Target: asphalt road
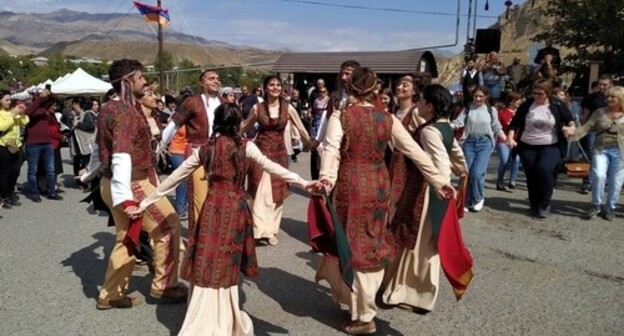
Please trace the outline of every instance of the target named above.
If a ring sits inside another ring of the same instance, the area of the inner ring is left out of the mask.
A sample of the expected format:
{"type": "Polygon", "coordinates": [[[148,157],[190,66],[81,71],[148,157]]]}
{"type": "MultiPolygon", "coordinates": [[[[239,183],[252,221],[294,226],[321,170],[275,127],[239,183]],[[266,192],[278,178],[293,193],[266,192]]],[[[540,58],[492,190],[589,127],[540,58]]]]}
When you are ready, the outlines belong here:
{"type": "MultiPolygon", "coordinates": [[[[475,260],[475,278],[461,302],[455,302],[450,286],[442,276],[440,284],[441,290],[436,308],[430,314],[420,315],[398,309],[380,310],[377,320],[378,335],[621,335],[624,331],[624,214],[620,207],[615,221],[608,222],[598,218],[591,221],[580,220],[579,216],[588,204],[589,196],[576,193],[578,181],[562,177],[554,197],[553,214],[548,220],[535,220],[526,216],[527,202],[523,180],[513,193],[495,191],[490,173],[487,185],[485,208],[480,213],[469,213],[462,223],[464,238],[475,260]]],[[[161,304],[149,297],[150,274],[144,272],[134,272],[129,291],[145,297],[147,303],[129,310],[96,311],[95,301],[113,242],[113,229],[106,227],[106,218],[89,212],[86,205],[78,201],[86,195],[76,189],[66,188],[63,201],[44,200],[38,205],[22,197],[22,206],[9,210],[0,210],[0,335],[175,335],[181,326],[187,306],[161,304]]],[[[253,317],[256,335],[341,335],[339,328],[345,316],[331,301],[326,283],[314,284],[314,269],[320,259],[306,244],[307,235],[306,220],[307,198],[295,192],[286,202],[279,245],[258,247],[260,274],[257,278],[243,280],[241,287],[241,306],[253,317]]],[[[308,177],[308,154],[301,154],[299,162],[291,165],[292,169],[308,177]]],[[[61,180],[71,180],[71,167],[67,160],[61,180]]],[[[25,182],[25,166],[19,181],[25,182]]]]}

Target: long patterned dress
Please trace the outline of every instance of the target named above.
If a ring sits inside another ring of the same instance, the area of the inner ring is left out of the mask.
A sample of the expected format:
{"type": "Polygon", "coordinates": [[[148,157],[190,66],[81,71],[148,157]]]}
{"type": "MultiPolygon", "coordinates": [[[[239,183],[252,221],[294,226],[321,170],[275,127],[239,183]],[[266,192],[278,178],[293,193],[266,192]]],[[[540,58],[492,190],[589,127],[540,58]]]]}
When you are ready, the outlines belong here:
{"type": "MultiPolygon", "coordinates": [[[[289,118],[288,112],[289,104],[282,104],[280,109],[278,118],[270,118],[266,103],[259,103],[256,112],[258,116],[257,121],[260,126],[258,134],[254,142],[265,156],[266,155],[269,159],[282,165],[283,167],[288,168],[289,161],[284,139],[284,131],[288,122],[289,118]]],[[[274,203],[281,204],[289,195],[288,187],[287,183],[277,179],[271,179],[271,188],[274,203]]],[[[260,167],[252,164],[249,175],[249,192],[255,199],[261,179],[264,172],[260,167]]]]}
{"type": "MultiPolygon", "coordinates": [[[[398,250],[398,256],[394,263],[386,271],[387,285],[383,295],[383,300],[386,304],[395,305],[405,305],[431,311],[435,304],[439,290],[440,260],[437,247],[437,235],[444,211],[447,203],[438,198],[434,190],[425,185],[420,185],[417,197],[414,192],[404,192],[396,202],[397,212],[390,225],[398,250]]],[[[465,171],[465,161],[461,149],[453,136],[453,131],[448,122],[436,122],[413,134],[414,138],[432,158],[433,162],[450,183],[451,167],[465,171]]],[[[415,180],[416,175],[423,176],[416,167],[405,161],[403,166],[394,167],[398,170],[402,169],[411,180],[415,180]]],[[[405,185],[405,190],[413,189],[415,185],[405,185]]]]}
{"type": "MultiPolygon", "coordinates": [[[[413,248],[416,241],[423,209],[427,201],[427,184],[422,174],[412,161],[406,158],[402,152],[398,151],[394,151],[392,155],[392,160],[390,165],[391,187],[391,193],[390,204],[391,212],[389,217],[388,230],[391,234],[392,242],[398,247],[413,248]]],[[[410,110],[402,120],[402,124],[408,131],[414,110],[410,110]]]]}
{"type": "Polygon", "coordinates": [[[376,314],[375,295],[381,284],[383,277],[383,267],[389,263],[395,254],[394,245],[390,244],[386,225],[389,207],[390,189],[389,175],[384,159],[386,146],[391,140],[394,148],[405,153],[419,168],[429,183],[438,189],[445,185],[443,178],[425,153],[413,140],[409,134],[395,117],[372,106],[363,104],[347,107],[345,111],[335,111],[330,118],[324,143],[320,179],[334,185],[334,203],[353,253],[352,261],[354,272],[353,288],[348,288],[342,280],[338,263],[330,257],[324,256],[317,270],[315,281],[327,280],[331,286],[332,296],[338,302],[348,304],[352,321],[370,322],[376,314]]]}
{"type": "Polygon", "coordinates": [[[301,188],[305,188],[307,182],[298,175],[267,159],[252,142],[244,142],[239,146],[230,137],[218,136],[213,143],[194,150],[190,157],[164,181],[141,204],[142,209],[173,191],[178,184],[206,162],[206,158],[211,157],[212,165],[203,168],[208,172],[210,186],[196,226],[189,228],[189,244],[182,267],[182,277],[190,282],[192,286],[187,312],[180,335],[253,335],[253,324],[248,315],[240,310],[238,292],[239,273],[249,276],[255,276],[258,272],[251,214],[245,199],[244,181],[246,164],[251,161],[269,173],[296,185],[301,188]]]}
{"type": "Polygon", "coordinates": [[[390,115],[381,111],[377,111],[370,107],[352,106],[340,115],[344,131],[343,142],[341,146],[341,159],[335,191],[335,204],[338,215],[344,227],[353,252],[353,269],[364,269],[377,268],[389,263],[393,257],[394,251],[388,241],[387,232],[385,228],[387,218],[390,183],[389,176],[384,159],[385,149],[391,137],[392,125],[392,120],[390,115]]]}
{"type": "MultiPolygon", "coordinates": [[[[198,286],[215,288],[232,286],[238,284],[238,276],[240,272],[252,276],[257,274],[257,266],[253,236],[253,227],[251,217],[246,203],[244,185],[244,174],[239,173],[244,167],[235,168],[230,155],[239,155],[239,165],[246,165],[244,153],[244,149],[238,148],[232,139],[227,137],[218,137],[214,146],[202,146],[199,152],[200,162],[205,162],[207,157],[213,156],[211,168],[208,178],[208,183],[213,187],[209,188],[207,196],[200,212],[197,225],[189,228],[188,247],[181,271],[182,278],[198,286]]],[[[208,171],[208,167],[204,167],[204,171],[208,171]]]]}
{"type": "MultiPolygon", "coordinates": [[[[286,143],[287,130],[291,126],[297,129],[304,144],[309,144],[310,138],[294,107],[284,100],[280,100],[279,109],[270,111],[267,102],[257,104],[248,118],[242,124],[240,131],[244,132],[257,123],[259,127],[259,131],[254,141],[263,154],[284,167],[288,167],[289,159],[286,143]]],[[[253,198],[252,213],[254,225],[254,238],[259,239],[268,239],[271,245],[276,244],[283,211],[283,203],[289,195],[288,184],[270,177],[266,172],[252,164],[248,178],[248,191],[253,198]]]]}

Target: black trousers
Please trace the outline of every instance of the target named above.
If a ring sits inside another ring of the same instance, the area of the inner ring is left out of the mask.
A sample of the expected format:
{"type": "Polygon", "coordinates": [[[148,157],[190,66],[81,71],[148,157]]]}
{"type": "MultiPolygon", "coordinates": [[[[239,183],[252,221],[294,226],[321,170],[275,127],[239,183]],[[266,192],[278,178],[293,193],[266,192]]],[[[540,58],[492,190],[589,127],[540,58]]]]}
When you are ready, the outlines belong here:
{"type": "Polygon", "coordinates": [[[310,167],[311,179],[314,180],[318,180],[320,171],[320,157],[319,153],[315,150],[311,150],[313,151],[310,151],[311,155],[310,160],[310,167]]]}
{"type": "Polygon", "coordinates": [[[79,176],[79,174],[80,170],[84,169],[88,166],[90,159],[90,155],[86,155],[76,154],[73,158],[73,170],[74,176],[79,176]]]}
{"type": "Polygon", "coordinates": [[[528,192],[531,210],[536,211],[540,209],[545,209],[550,205],[553,193],[555,182],[555,171],[558,167],[559,162],[561,158],[561,153],[558,144],[548,145],[530,145],[523,143],[519,143],[519,153],[523,168],[526,176],[528,192]]]}
{"type": "Polygon", "coordinates": [[[15,190],[16,183],[20,173],[22,162],[23,164],[23,153],[21,150],[16,153],[10,153],[6,147],[0,145],[0,197],[4,199],[10,196],[15,190]]]}

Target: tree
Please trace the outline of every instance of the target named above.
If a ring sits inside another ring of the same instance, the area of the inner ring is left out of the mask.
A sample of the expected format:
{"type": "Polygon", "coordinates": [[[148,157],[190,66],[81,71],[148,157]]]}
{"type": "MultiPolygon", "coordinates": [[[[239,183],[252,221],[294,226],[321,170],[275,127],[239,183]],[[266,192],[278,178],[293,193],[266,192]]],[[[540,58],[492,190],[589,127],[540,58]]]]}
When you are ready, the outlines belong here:
{"type": "Polygon", "coordinates": [[[573,51],[565,58],[564,62],[574,70],[578,71],[586,68],[588,61],[603,61],[602,72],[617,75],[624,75],[624,49],[624,1],[604,0],[548,0],[542,11],[547,23],[545,31],[537,35],[534,40],[539,42],[549,38],[556,44],[563,46],[573,51]]]}

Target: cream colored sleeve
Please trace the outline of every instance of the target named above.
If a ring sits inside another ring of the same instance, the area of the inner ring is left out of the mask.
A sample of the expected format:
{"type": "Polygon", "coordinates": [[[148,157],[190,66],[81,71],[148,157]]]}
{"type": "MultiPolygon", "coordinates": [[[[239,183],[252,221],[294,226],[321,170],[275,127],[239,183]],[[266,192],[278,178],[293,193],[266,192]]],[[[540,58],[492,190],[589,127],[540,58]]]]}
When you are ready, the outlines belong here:
{"type": "Polygon", "coordinates": [[[429,126],[421,130],[420,139],[420,143],[422,144],[422,148],[431,158],[435,166],[440,172],[442,176],[447,177],[446,182],[450,184],[451,168],[451,163],[447,152],[443,142],[442,134],[435,127],[429,126]]]}
{"type": "Polygon", "coordinates": [[[393,120],[392,131],[392,138],[391,140],[395,149],[402,152],[413,161],[422,173],[428,183],[432,185],[435,189],[439,189],[446,184],[447,178],[441,175],[439,170],[434,165],[432,161],[419,145],[415,142],[396,117],[392,116],[393,120]]]}
{"type": "Polygon", "coordinates": [[[467,165],[463,151],[461,147],[456,139],[454,139],[453,144],[450,155],[451,166],[454,171],[464,173],[468,173],[468,169],[467,165]]]}
{"type": "Polygon", "coordinates": [[[297,112],[293,106],[289,104],[289,111],[288,109],[290,120],[294,129],[295,129],[299,132],[300,138],[304,144],[305,145],[309,145],[311,141],[310,137],[297,112]]]}
{"type": "MultiPolygon", "coordinates": [[[[340,110],[335,110],[329,118],[327,125],[327,130],[323,142],[323,150],[321,154],[321,162],[319,180],[325,180],[331,183],[332,187],[336,183],[338,170],[340,163],[340,147],[344,133],[342,127],[340,119],[340,110]]],[[[400,125],[401,128],[404,128],[400,125]]]]}
{"type": "Polygon", "coordinates": [[[284,143],[288,157],[294,154],[293,148],[292,145],[292,139],[293,141],[292,132],[293,128],[292,123],[290,120],[288,120],[284,129],[283,135],[284,143]]]}
{"type": "Polygon", "coordinates": [[[286,182],[293,184],[302,189],[306,187],[309,182],[296,173],[292,172],[280,165],[272,161],[262,154],[258,147],[253,142],[248,141],[245,149],[247,158],[252,160],[258,164],[262,169],[271,175],[277,177],[286,182]]]}
{"type": "Polygon", "coordinates": [[[153,191],[140,203],[141,210],[144,211],[151,205],[155,203],[175,189],[178,185],[181,182],[196,170],[201,164],[199,154],[199,148],[195,148],[192,152],[190,156],[169,176],[153,191]]]}
{"type": "Polygon", "coordinates": [[[257,104],[252,107],[252,108],[247,119],[246,119],[241,122],[240,130],[241,134],[246,132],[254,126],[257,121],[257,104]]]}

